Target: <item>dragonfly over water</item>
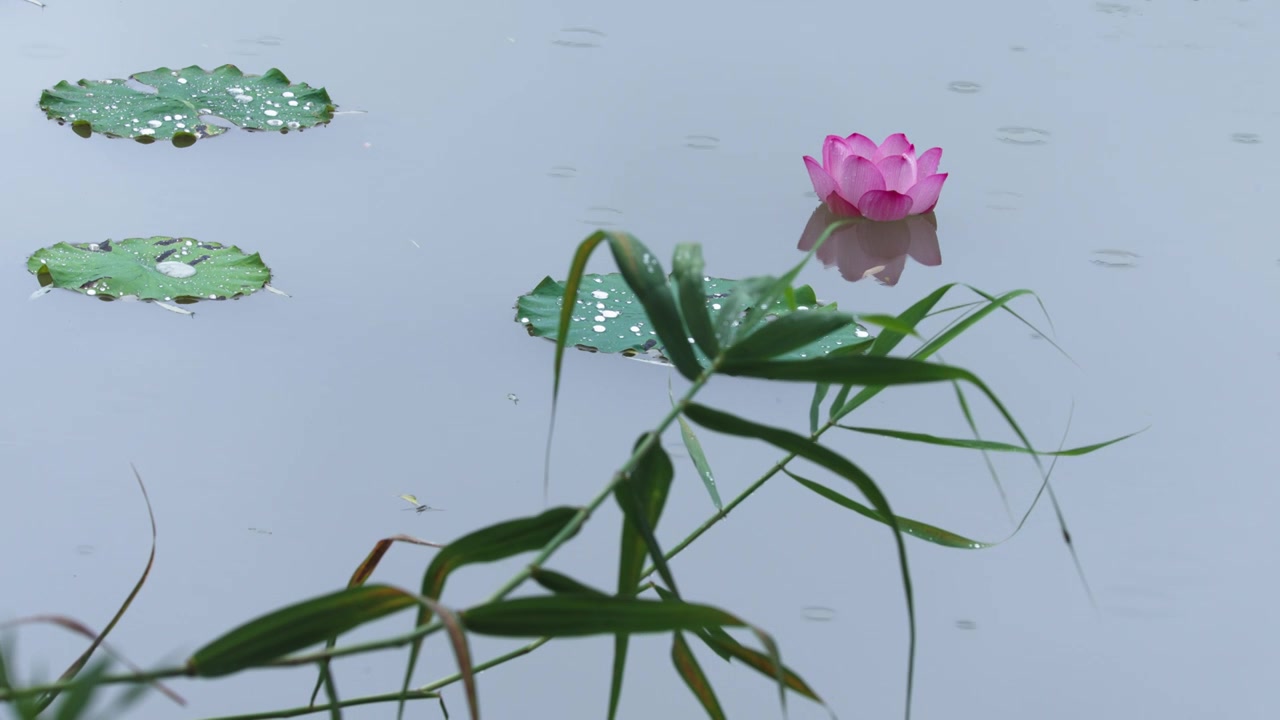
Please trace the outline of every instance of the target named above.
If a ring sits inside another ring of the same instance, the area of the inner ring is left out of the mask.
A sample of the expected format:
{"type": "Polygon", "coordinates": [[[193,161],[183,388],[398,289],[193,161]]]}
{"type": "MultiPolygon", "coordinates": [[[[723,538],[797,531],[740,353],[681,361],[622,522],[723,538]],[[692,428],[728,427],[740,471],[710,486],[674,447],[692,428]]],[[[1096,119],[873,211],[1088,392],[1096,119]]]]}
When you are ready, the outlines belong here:
{"type": "Polygon", "coordinates": [[[419,501],[414,494],[403,494],[398,497],[414,506],[402,509],[405,511],[414,511],[418,513],[429,511],[440,511],[444,509],[431,507],[419,501]]]}

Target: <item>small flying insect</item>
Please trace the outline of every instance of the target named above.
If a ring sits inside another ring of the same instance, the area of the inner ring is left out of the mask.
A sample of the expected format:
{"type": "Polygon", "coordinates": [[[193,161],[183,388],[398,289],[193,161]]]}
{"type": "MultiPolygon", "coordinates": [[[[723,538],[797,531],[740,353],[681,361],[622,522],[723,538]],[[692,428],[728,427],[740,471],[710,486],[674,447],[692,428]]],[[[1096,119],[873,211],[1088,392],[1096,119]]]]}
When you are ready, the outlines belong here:
{"type": "Polygon", "coordinates": [[[420,502],[415,495],[409,494],[403,494],[398,497],[415,506],[410,508],[404,508],[403,511],[415,511],[418,513],[429,511],[440,511],[444,509],[431,507],[420,502]]]}

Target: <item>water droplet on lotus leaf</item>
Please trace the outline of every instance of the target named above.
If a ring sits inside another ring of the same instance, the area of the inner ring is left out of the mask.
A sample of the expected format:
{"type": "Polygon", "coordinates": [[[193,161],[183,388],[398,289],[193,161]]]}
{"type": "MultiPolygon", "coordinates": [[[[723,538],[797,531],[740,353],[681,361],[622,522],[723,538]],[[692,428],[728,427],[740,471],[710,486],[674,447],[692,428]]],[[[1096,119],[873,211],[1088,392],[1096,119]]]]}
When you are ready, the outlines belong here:
{"type": "Polygon", "coordinates": [[[156,264],[156,270],[160,273],[173,278],[187,278],[196,275],[196,268],[186,263],[170,261],[165,261],[156,264]]]}

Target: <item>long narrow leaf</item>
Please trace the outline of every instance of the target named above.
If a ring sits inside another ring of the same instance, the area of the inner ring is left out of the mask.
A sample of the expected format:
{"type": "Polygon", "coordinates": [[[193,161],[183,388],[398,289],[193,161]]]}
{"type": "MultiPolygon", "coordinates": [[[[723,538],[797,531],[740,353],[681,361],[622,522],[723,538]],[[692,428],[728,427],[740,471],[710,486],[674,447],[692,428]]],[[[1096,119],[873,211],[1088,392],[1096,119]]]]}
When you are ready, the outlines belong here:
{"type": "MultiPolygon", "coordinates": [[[[400,542],[437,548],[443,547],[439,544],[419,539],[408,535],[400,534],[379,539],[353,573],[348,582],[348,587],[357,587],[365,583],[394,543],[400,542]]],[[[317,662],[319,669],[317,680],[310,699],[310,704],[314,705],[324,684],[330,662],[329,657],[317,662]]],[[[338,635],[334,635],[326,641],[325,650],[332,649],[336,644],[338,635]]]]}
{"type": "MultiPolygon", "coordinates": [[[[909,621],[909,658],[907,678],[906,714],[909,718],[914,678],[915,650],[915,618],[914,599],[905,546],[897,520],[885,497],[871,478],[853,463],[835,452],[809,439],[788,431],[762,425],[699,404],[690,404],[684,411],[691,421],[718,432],[763,440],[822,466],[852,482],[884,518],[891,529],[896,544],[909,621]]],[[[835,358],[844,361],[868,359],[860,357],[835,358]]],[[[833,382],[832,378],[815,378],[819,381],[833,382]]],[[[782,365],[790,363],[770,363],[774,365],[782,365]]],[[[834,382],[845,382],[836,378],[834,382]]]]}
{"type": "Polygon", "coordinates": [[[724,720],[726,716],[709,681],[681,632],[677,631],[674,635],[671,656],[677,672],[712,720],[724,720]]]}
{"type": "MultiPolygon", "coordinates": [[[[999,544],[974,540],[929,524],[913,520],[899,515],[896,519],[898,526],[903,532],[923,540],[946,547],[969,549],[976,549],[992,547],[999,544]]],[[[800,484],[821,496],[837,504],[878,522],[888,525],[888,521],[878,512],[818,483],[806,479],[784,468],[785,473],[800,484]]]]}
{"type": "Polygon", "coordinates": [[[753,277],[740,280],[722,304],[723,309],[717,320],[715,330],[721,347],[733,344],[739,336],[745,336],[747,329],[744,325],[744,318],[749,310],[766,302],[765,297],[775,286],[775,277],[753,277]]]}
{"type": "MultiPolygon", "coordinates": [[[[653,438],[648,450],[639,458],[634,471],[617,484],[614,495],[624,515],[623,538],[618,591],[619,595],[633,594],[640,577],[646,552],[652,558],[662,578],[677,595],[674,580],[654,534],[654,530],[663,510],[674,473],[670,460],[657,438],[653,438]]],[[[637,448],[651,436],[645,434],[636,443],[637,448]]]]}
{"type": "Polygon", "coordinates": [[[699,245],[683,243],[677,245],[673,254],[672,273],[678,293],[681,312],[690,334],[704,354],[709,358],[716,358],[720,353],[719,344],[708,313],[704,275],[704,263],[699,245]]]}
{"type": "MultiPolygon", "coordinates": [[[[461,621],[453,610],[428,598],[420,598],[441,620],[447,631],[463,683],[472,720],[479,720],[478,695],[469,646],[467,642],[461,621]]],[[[405,699],[401,699],[400,704],[404,707],[405,699]]]]}
{"type": "MultiPolygon", "coordinates": [[[[667,278],[657,257],[635,237],[623,232],[603,232],[608,241],[619,270],[627,284],[636,294],[652,324],[653,328],[663,345],[663,351],[680,373],[690,380],[696,379],[703,371],[693,352],[667,278]]],[[[562,325],[561,332],[566,332],[566,326],[562,325]]]]}
{"type": "MultiPolygon", "coordinates": [[[[1014,513],[1006,491],[989,452],[985,450],[980,450],[981,456],[1008,516],[1011,522],[1014,520],[1014,513]]],[[[952,384],[961,413],[974,439],[979,441],[983,440],[981,432],[973,415],[966,395],[962,386],[959,382],[953,382],[952,384]]]]}
{"type": "Polygon", "coordinates": [[[647,633],[694,630],[707,626],[745,626],[744,622],[731,614],[710,606],[681,602],[669,602],[607,596],[562,595],[514,598],[483,604],[460,613],[462,624],[472,633],[505,637],[567,637],[629,633],[647,633]]]}
{"type": "Polygon", "coordinates": [[[856,355],[821,356],[807,360],[743,361],[723,364],[721,370],[725,374],[769,379],[877,386],[929,383],[959,380],[970,382],[976,377],[968,371],[951,366],[905,358],[856,355]]]}
{"type": "Polygon", "coordinates": [[[781,675],[781,682],[784,687],[825,706],[825,701],[797,674],[789,668],[774,661],[770,656],[743,645],[724,632],[715,633],[704,630],[697,633],[705,644],[725,656],[736,659],[770,679],[776,679],[781,675]]]}
{"type": "Polygon", "coordinates": [[[836,229],[851,224],[854,220],[840,220],[833,223],[822,233],[814,244],[798,262],[791,267],[788,271],[760,289],[756,297],[756,301],[747,311],[741,322],[739,334],[743,336],[748,335],[765,319],[769,308],[776,300],[791,292],[794,281],[801,271],[824,244],[836,229]]]}
{"type": "MultiPolygon", "coordinates": [[[[929,341],[911,354],[911,359],[923,361],[935,354],[969,328],[999,309],[1005,308],[1009,302],[1024,295],[1033,294],[1027,290],[1016,290],[991,299],[988,304],[929,341]]],[[[903,321],[913,326],[919,323],[928,312],[955,283],[943,286],[898,316],[903,321]]],[[[852,400],[832,408],[832,420],[839,420],[882,391],[884,387],[865,387],[852,400]]],[[[887,331],[878,336],[869,355],[886,355],[904,338],[899,334],[887,331]]]]}
{"type": "MultiPolygon", "coordinates": [[[[580,509],[569,507],[555,507],[535,516],[506,521],[472,532],[448,544],[437,553],[423,577],[421,595],[432,600],[439,600],[449,573],[464,565],[495,561],[541,548],[558,535],[573,519],[580,509]]],[[[422,645],[420,638],[412,644],[401,691],[407,693],[422,645]]],[[[426,625],[432,616],[428,605],[420,606],[415,626],[420,627],[426,625]]]]}
{"type": "Polygon", "coordinates": [[[537,583],[544,588],[556,594],[578,594],[594,596],[607,596],[604,592],[580,582],[564,574],[544,568],[539,567],[531,570],[530,577],[537,583]]]}
{"type": "MultiPolygon", "coordinates": [[[[132,589],[103,630],[71,665],[62,674],[60,681],[70,680],[82,669],[99,646],[121,619],[144,585],[154,564],[156,548],[157,530],[155,518],[145,485],[136,467],[131,464],[131,468],[143,497],[150,523],[151,535],[151,543],[148,559],[143,571],[132,589]]],[[[36,703],[37,711],[42,711],[54,701],[59,693],[55,690],[41,697],[36,703]]]]}
{"type": "Polygon", "coordinates": [[[856,432],[940,446],[968,449],[1027,454],[1036,454],[1044,456],[1079,456],[1091,453],[1139,434],[1145,430],[1134,432],[1103,442],[1056,451],[1030,450],[1022,446],[1002,442],[956,438],[949,438],[920,433],[879,428],[852,426],[838,424],[837,427],[856,432]]]}
{"type": "Polygon", "coordinates": [[[717,510],[723,510],[723,504],[715,480],[714,474],[700,442],[693,429],[683,417],[679,416],[677,420],[680,427],[682,441],[696,470],[717,510]]]}
{"type": "Polygon", "coordinates": [[[855,323],[853,316],[836,312],[800,311],[778,317],[726,349],[725,354],[726,362],[737,362],[766,360],[806,346],[843,327],[855,323]]]}
{"type": "Polygon", "coordinates": [[[829,392],[831,387],[830,383],[816,383],[815,385],[813,398],[811,402],[809,414],[810,430],[810,434],[813,435],[817,433],[820,420],[820,416],[821,404],[829,392]]]}
{"type": "Polygon", "coordinates": [[[321,596],[290,605],[245,623],[197,650],[186,663],[188,674],[200,677],[215,677],[230,674],[280,658],[288,654],[323,642],[331,636],[416,604],[415,597],[394,587],[379,585],[366,585],[321,596]]]}
{"type": "MultiPolygon", "coordinates": [[[[669,459],[657,438],[647,434],[637,440],[636,449],[652,437],[653,441],[637,462],[634,470],[615,485],[614,496],[625,516],[622,526],[617,597],[628,597],[634,595],[643,569],[646,555],[652,556],[666,577],[670,576],[663,554],[657,543],[654,530],[665,504],[674,472],[669,459]]],[[[621,632],[616,637],[607,717],[611,720],[616,716],[624,676],[629,636],[621,632]]]]}
{"type": "Polygon", "coordinates": [[[439,598],[449,574],[460,567],[471,564],[496,561],[541,548],[567,526],[580,509],[574,507],[562,506],[549,509],[538,515],[498,523],[467,534],[448,544],[436,554],[423,577],[422,595],[434,599],[439,598]]]}
{"type": "Polygon", "coordinates": [[[879,314],[858,314],[857,319],[860,323],[864,323],[878,326],[895,332],[905,336],[917,336],[913,326],[894,316],[879,314]]]}

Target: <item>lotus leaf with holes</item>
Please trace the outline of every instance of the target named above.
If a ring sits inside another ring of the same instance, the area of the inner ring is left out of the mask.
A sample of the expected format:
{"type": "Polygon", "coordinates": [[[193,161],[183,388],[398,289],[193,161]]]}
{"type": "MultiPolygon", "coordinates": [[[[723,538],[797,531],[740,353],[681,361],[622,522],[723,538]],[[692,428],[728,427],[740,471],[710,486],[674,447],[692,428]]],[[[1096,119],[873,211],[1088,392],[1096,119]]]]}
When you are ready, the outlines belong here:
{"type": "Polygon", "coordinates": [[[336,110],[325,89],[292,83],[276,68],[263,75],[247,75],[233,65],[224,65],[209,72],[195,65],[175,71],[165,67],[132,75],[129,79],[155,88],[155,92],[140,91],[124,80],[81,80],[75,85],[64,80],[42,94],[39,107],[60,124],[71,123],[73,131],[85,138],[96,132],[109,137],[131,138],[145,144],[165,139],[180,147],[191,146],[197,139],[222,134],[227,128],[206,121],[205,117],[216,116],[247,130],[286,132],[328,124],[336,110]]]}
{"type": "Polygon", "coordinates": [[[54,286],[105,299],[135,297],[140,299],[180,302],[231,298],[252,293],[263,288],[271,277],[271,271],[256,253],[248,255],[236,247],[178,237],[155,236],[97,243],[61,243],[36,251],[27,261],[28,270],[37,276],[42,286],[54,286]]]}

